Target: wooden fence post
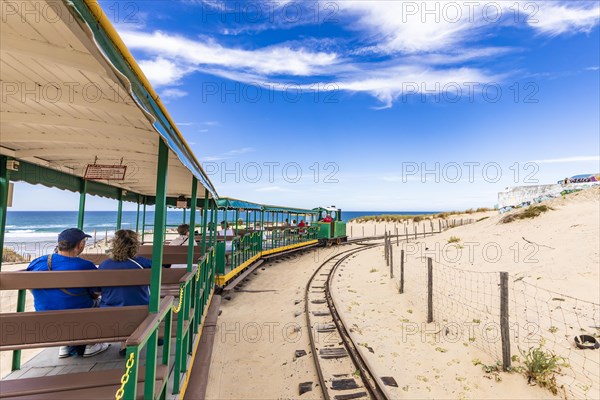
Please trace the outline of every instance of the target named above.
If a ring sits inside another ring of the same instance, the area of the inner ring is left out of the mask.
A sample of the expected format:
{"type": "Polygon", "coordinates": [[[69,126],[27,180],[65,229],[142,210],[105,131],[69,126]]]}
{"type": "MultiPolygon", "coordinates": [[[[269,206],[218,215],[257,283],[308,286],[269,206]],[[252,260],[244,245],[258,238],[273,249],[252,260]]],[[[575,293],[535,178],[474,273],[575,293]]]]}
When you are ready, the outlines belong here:
{"type": "Polygon", "coordinates": [[[386,262],[386,266],[390,265],[389,264],[388,252],[387,237],[387,232],[384,232],[384,254],[386,262]]]}
{"type": "Polygon", "coordinates": [[[508,272],[500,272],[500,326],[502,346],[502,359],[504,372],[505,371],[509,370],[511,366],[510,332],[509,327],[509,308],[508,304],[509,300],[508,295],[508,272]]]}
{"type": "Polygon", "coordinates": [[[390,273],[390,278],[394,279],[392,278],[394,277],[393,272],[393,249],[391,240],[390,238],[389,245],[389,251],[388,249],[389,255],[390,273]]]}
{"type": "Polygon", "coordinates": [[[433,322],[433,271],[432,258],[427,258],[428,268],[428,285],[427,292],[428,296],[427,311],[427,323],[433,322]]]}
{"type": "Polygon", "coordinates": [[[400,253],[400,282],[399,293],[402,294],[404,293],[404,266],[405,262],[404,249],[402,249],[400,253]]]}
{"type": "Polygon", "coordinates": [[[416,241],[417,238],[417,225],[414,225],[414,235],[416,241]]]}
{"type": "Polygon", "coordinates": [[[362,237],[366,236],[365,235],[364,230],[364,224],[362,227],[362,237]]]}

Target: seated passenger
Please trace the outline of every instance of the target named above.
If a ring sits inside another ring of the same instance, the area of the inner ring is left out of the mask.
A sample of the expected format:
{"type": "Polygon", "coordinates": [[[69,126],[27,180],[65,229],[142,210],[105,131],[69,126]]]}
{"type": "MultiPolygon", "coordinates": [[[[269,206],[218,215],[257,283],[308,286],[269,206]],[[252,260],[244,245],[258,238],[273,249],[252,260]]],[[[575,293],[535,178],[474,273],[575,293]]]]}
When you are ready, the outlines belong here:
{"type": "Polygon", "coordinates": [[[182,224],[178,226],[177,231],[179,235],[179,236],[172,240],[169,244],[169,246],[180,246],[187,245],[188,243],[190,232],[190,226],[187,224],[182,224]]]}
{"type": "MultiPolygon", "coordinates": [[[[100,270],[138,269],[151,268],[152,264],[151,260],[140,256],[136,256],[140,245],[138,238],[137,233],[131,230],[118,230],[111,241],[110,258],[106,260],[99,265],[100,270]]],[[[133,306],[148,305],[150,293],[148,285],[138,285],[136,286],[127,286],[105,287],[101,288],[101,292],[100,307],[110,307],[133,306]]],[[[125,356],[125,348],[124,343],[121,346],[120,354],[125,356]]]]}
{"type": "MultiPolygon", "coordinates": [[[[300,221],[298,225],[299,228],[304,228],[306,225],[304,221],[305,220],[300,220],[300,221]]],[[[305,230],[303,229],[299,229],[299,233],[301,234],[305,233],[305,230]]]]}
{"type": "Polygon", "coordinates": [[[218,236],[221,236],[225,238],[225,248],[226,260],[226,264],[229,264],[230,256],[232,252],[232,242],[231,240],[227,240],[227,236],[234,236],[234,232],[233,230],[228,223],[226,225],[225,221],[221,221],[221,226],[222,230],[218,231],[218,236]]]}
{"type": "Polygon", "coordinates": [[[333,221],[332,217],[328,214],[323,218],[322,222],[329,223],[333,222],[333,221]]]}
{"type": "MultiPolygon", "coordinates": [[[[32,261],[26,271],[64,271],[87,270],[96,270],[95,265],[91,262],[78,257],[85,248],[87,238],[91,236],[76,228],[70,228],[61,232],[58,237],[58,245],[53,254],[42,256],[32,261]]],[[[94,288],[64,288],[60,289],[31,289],[34,299],[34,306],[36,311],[79,309],[97,307],[98,294],[94,288]]],[[[59,350],[59,358],[64,358],[76,355],[81,355],[89,357],[99,354],[107,350],[110,345],[105,343],[76,346],[61,346],[59,350]]]]}

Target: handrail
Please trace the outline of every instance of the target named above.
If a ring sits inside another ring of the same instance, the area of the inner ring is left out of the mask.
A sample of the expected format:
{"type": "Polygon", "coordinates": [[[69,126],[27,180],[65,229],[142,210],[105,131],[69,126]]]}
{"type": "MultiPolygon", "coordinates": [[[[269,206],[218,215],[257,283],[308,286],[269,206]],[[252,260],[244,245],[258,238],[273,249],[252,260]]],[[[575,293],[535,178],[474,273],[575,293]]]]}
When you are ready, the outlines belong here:
{"type": "Polygon", "coordinates": [[[126,346],[137,346],[144,345],[148,339],[148,338],[158,326],[161,321],[169,311],[172,306],[174,300],[174,296],[167,296],[161,300],[160,308],[158,313],[153,313],[147,316],[146,318],[130,336],[126,341],[126,346]]]}

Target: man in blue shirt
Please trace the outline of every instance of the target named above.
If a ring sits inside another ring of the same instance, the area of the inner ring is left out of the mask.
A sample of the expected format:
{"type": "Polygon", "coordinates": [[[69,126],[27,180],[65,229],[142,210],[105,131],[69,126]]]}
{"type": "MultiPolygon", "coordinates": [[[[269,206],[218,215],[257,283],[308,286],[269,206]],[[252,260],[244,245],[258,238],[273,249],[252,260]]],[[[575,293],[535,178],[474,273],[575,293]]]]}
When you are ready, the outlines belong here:
{"type": "MultiPolygon", "coordinates": [[[[53,254],[42,256],[32,261],[26,271],[62,271],[85,270],[97,270],[92,262],[77,257],[85,250],[86,239],[92,237],[77,228],[69,228],[60,233],[58,237],[58,246],[53,254]]],[[[43,311],[73,309],[91,308],[96,305],[97,294],[93,288],[63,288],[59,289],[32,289],[35,311],[43,311]]],[[[59,358],[69,357],[76,354],[81,354],[85,357],[90,357],[101,353],[107,350],[110,345],[103,343],[81,346],[62,346],[59,351],[59,358]]]]}

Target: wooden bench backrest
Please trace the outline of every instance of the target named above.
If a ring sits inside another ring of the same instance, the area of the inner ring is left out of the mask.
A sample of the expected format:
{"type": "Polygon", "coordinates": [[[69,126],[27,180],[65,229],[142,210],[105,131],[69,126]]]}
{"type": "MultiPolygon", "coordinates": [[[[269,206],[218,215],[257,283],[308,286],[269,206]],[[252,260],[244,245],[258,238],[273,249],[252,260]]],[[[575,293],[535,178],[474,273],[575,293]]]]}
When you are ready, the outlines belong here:
{"type": "MultiPolygon", "coordinates": [[[[163,264],[187,264],[188,246],[163,246],[163,264]]],[[[104,253],[82,253],[79,257],[92,262],[96,265],[98,265],[109,258],[109,255],[104,253]]],[[[141,245],[137,255],[151,259],[152,257],[152,245],[141,245]]],[[[194,262],[195,262],[202,257],[202,250],[200,246],[194,246],[194,262]]]]}
{"type": "Polygon", "coordinates": [[[117,341],[130,336],[146,318],[148,314],[148,306],[133,306],[131,307],[118,307],[37,312],[8,313],[2,314],[0,326],[0,338],[1,348],[23,348],[49,346],[53,343],[59,343],[83,341],[97,342],[102,341],[117,341]]]}
{"type": "MultiPolygon", "coordinates": [[[[163,255],[172,254],[186,254],[187,256],[188,250],[188,245],[179,246],[175,246],[165,245],[163,247],[163,255]]],[[[141,245],[138,251],[138,255],[142,256],[147,257],[147,255],[152,255],[153,245],[141,245]]],[[[194,248],[194,256],[202,256],[202,251],[201,246],[196,245],[194,248]]]]}
{"type": "MultiPolygon", "coordinates": [[[[151,273],[151,268],[146,269],[132,270],[58,271],[28,271],[0,272],[0,290],[40,289],[57,288],[100,287],[146,285],[150,285],[151,273]]],[[[161,284],[174,284],[178,283],[185,278],[187,272],[185,268],[162,269],[161,284]]],[[[193,272],[197,269],[195,266],[193,272]]]]}

